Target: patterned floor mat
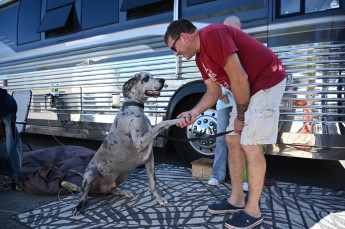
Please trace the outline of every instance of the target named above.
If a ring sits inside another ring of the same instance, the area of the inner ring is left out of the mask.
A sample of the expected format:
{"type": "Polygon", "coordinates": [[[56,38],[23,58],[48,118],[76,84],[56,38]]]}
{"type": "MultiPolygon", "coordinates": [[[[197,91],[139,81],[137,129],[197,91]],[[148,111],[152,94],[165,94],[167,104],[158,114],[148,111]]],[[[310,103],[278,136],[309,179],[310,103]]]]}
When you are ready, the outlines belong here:
{"type": "MultiPolygon", "coordinates": [[[[231,190],[231,185],[223,184],[216,187],[206,185],[207,181],[191,178],[191,169],[164,164],[159,164],[155,166],[157,182],[165,197],[170,203],[165,207],[158,207],[148,191],[146,169],[136,169],[125,183],[119,187],[123,190],[130,190],[135,195],[133,199],[109,195],[101,197],[95,197],[89,198],[83,214],[79,216],[71,216],[72,211],[81,195],[75,195],[66,197],[60,201],[54,202],[12,217],[16,220],[30,228],[80,228],[84,229],[93,228],[195,228],[223,228],[224,222],[232,215],[225,215],[215,216],[207,213],[207,206],[215,201],[219,201],[227,196],[231,190]]],[[[337,191],[307,186],[300,186],[288,183],[277,182],[275,186],[265,187],[260,201],[260,205],[264,220],[260,228],[345,228],[345,190],[337,191]]]]}

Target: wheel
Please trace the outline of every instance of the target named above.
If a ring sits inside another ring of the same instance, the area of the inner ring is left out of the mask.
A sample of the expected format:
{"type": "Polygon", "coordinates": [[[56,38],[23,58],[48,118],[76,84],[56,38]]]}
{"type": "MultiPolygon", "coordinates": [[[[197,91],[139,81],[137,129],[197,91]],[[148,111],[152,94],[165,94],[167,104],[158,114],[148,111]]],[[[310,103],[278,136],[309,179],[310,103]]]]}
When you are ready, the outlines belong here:
{"type": "MultiPolygon", "coordinates": [[[[196,120],[193,124],[189,126],[184,128],[180,128],[175,126],[171,128],[171,136],[174,138],[183,139],[201,137],[205,137],[216,134],[217,130],[217,126],[216,109],[209,109],[203,113],[198,116],[196,120]]],[[[181,158],[184,162],[189,163],[202,157],[206,157],[210,158],[214,157],[216,144],[216,139],[205,139],[207,140],[187,141],[180,141],[174,140],[173,143],[176,151],[181,158]]],[[[179,102],[174,111],[174,119],[179,114],[185,111],[192,109],[197,103],[200,99],[202,95],[196,94],[197,95],[192,95],[185,99],[179,102]]]]}

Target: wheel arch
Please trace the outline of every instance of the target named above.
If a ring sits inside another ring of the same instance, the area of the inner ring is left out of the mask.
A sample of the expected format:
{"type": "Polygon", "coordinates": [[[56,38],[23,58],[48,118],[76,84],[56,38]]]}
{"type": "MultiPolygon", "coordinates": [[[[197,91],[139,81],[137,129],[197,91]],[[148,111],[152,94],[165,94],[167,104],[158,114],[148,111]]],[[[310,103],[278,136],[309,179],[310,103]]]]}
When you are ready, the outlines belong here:
{"type": "MultiPolygon", "coordinates": [[[[168,107],[166,113],[166,119],[174,119],[179,114],[185,111],[192,109],[200,100],[207,90],[207,88],[203,80],[197,80],[188,83],[180,87],[174,94],[169,102],[168,107]]],[[[204,142],[200,141],[186,143],[184,140],[181,142],[177,140],[169,140],[165,139],[163,145],[166,152],[176,152],[184,162],[190,163],[190,162],[202,157],[213,157],[213,155],[208,155],[203,152],[214,152],[214,143],[210,143],[204,144],[204,142]]],[[[212,133],[213,128],[209,128],[203,121],[201,125],[198,121],[196,126],[191,126],[183,128],[179,128],[174,126],[165,131],[165,136],[181,139],[189,138],[197,136],[201,136],[210,134],[210,130],[212,133]],[[207,131],[203,131],[204,128],[207,128],[207,131]]],[[[215,109],[215,105],[211,110],[207,110],[198,116],[198,118],[202,118],[206,117],[210,118],[210,111],[211,111],[213,116],[215,109]]]]}
{"type": "Polygon", "coordinates": [[[180,87],[173,95],[169,102],[166,113],[166,119],[168,120],[174,118],[174,111],[176,107],[179,103],[181,101],[188,96],[198,94],[203,94],[205,93],[207,89],[205,84],[203,80],[198,80],[190,82],[189,82],[180,87]]]}

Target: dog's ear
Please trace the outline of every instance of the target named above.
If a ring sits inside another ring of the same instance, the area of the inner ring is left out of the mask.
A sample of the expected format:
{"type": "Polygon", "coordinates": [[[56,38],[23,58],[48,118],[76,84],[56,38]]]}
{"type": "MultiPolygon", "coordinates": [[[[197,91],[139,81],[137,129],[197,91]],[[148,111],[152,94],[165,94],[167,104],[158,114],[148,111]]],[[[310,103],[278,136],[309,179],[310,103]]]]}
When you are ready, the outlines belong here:
{"type": "Polygon", "coordinates": [[[132,78],[128,80],[123,86],[122,90],[124,97],[130,98],[128,97],[130,97],[130,93],[133,86],[137,78],[132,78]]]}
{"type": "Polygon", "coordinates": [[[142,72],[138,72],[140,73],[136,73],[134,76],[134,78],[141,78],[142,74],[142,72]]]}

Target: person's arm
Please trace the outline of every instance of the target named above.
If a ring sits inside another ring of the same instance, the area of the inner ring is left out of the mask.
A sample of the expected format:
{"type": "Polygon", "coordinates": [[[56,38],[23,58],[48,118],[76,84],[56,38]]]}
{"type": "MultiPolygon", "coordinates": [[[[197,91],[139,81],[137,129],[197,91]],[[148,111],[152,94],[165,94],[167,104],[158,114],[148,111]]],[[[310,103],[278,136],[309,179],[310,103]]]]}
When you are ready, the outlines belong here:
{"type": "Polygon", "coordinates": [[[182,128],[191,125],[195,120],[197,116],[201,114],[201,113],[214,106],[219,98],[220,98],[222,94],[220,85],[210,79],[208,79],[204,81],[207,87],[207,91],[206,92],[198,103],[192,110],[184,112],[178,115],[177,118],[179,118],[183,116],[184,115],[189,115],[189,118],[187,118],[181,119],[180,123],[177,125],[182,128]]]}
{"type": "Polygon", "coordinates": [[[250,97],[250,87],[247,74],[243,68],[238,57],[237,53],[232,53],[228,58],[225,65],[224,69],[229,77],[231,84],[231,90],[235,99],[238,116],[237,117],[234,124],[236,133],[241,133],[244,125],[244,114],[248,108],[250,97]]]}

